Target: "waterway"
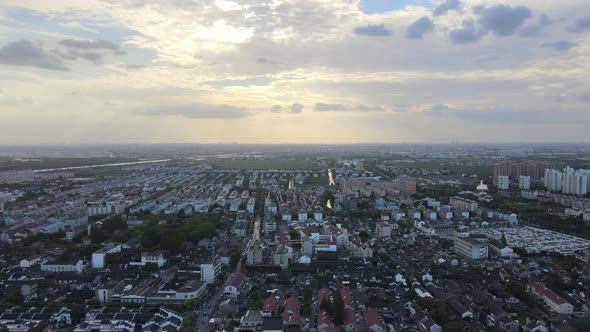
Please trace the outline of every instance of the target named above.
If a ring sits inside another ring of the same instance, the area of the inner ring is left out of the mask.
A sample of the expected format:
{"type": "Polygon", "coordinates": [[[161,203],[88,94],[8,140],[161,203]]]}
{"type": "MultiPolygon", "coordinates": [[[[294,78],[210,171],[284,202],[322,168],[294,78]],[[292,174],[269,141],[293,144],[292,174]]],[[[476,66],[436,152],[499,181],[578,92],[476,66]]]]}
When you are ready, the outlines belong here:
{"type": "Polygon", "coordinates": [[[167,162],[172,159],[161,159],[159,160],[146,160],[131,162],[118,163],[102,164],[95,165],[75,166],[58,168],[46,169],[34,170],[33,173],[46,172],[65,171],[69,170],[73,170],[104,167],[120,166],[139,165],[143,164],[160,163],[167,162]]]}

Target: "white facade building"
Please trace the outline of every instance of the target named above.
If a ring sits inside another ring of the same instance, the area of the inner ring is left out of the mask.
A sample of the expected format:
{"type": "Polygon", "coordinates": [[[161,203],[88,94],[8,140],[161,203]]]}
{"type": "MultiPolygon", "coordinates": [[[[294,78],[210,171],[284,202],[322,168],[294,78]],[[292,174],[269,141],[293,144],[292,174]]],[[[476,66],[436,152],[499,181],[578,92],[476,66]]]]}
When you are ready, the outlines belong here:
{"type": "Polygon", "coordinates": [[[524,189],[526,190],[530,189],[531,179],[531,177],[529,176],[519,176],[519,189],[524,189]]]}
{"type": "Polygon", "coordinates": [[[74,263],[66,262],[47,262],[41,264],[41,271],[56,273],[65,272],[74,272],[81,273],[84,269],[84,265],[82,260],[78,260],[78,261],[74,263]]]}
{"type": "Polygon", "coordinates": [[[562,180],[563,176],[561,171],[553,169],[546,169],[545,172],[544,181],[544,185],[548,190],[553,191],[561,191],[562,189],[562,180]]]}
{"type": "Polygon", "coordinates": [[[498,188],[498,189],[503,190],[507,190],[509,189],[510,179],[509,181],[509,176],[498,176],[497,182],[498,188]]]}

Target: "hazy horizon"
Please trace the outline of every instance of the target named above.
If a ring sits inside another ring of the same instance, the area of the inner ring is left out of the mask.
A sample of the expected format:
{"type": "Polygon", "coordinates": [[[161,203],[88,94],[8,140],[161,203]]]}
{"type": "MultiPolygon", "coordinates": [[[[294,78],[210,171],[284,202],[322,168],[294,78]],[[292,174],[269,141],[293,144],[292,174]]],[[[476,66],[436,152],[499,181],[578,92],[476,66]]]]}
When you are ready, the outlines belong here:
{"type": "Polygon", "coordinates": [[[501,144],[588,143],[590,93],[590,18],[587,1],[479,0],[272,0],[197,0],[160,1],[152,0],[57,0],[46,2],[27,0],[4,0],[0,5],[0,145],[30,146],[92,144],[276,144],[447,144],[457,140],[461,144],[501,144]]]}

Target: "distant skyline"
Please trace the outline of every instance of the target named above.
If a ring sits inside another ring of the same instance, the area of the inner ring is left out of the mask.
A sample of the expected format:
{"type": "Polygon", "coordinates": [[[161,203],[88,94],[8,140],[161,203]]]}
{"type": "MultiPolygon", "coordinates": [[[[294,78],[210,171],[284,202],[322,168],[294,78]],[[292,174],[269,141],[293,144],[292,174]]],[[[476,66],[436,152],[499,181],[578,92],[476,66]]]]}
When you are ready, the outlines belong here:
{"type": "Polygon", "coordinates": [[[590,140],[590,14],[587,0],[540,1],[536,0],[302,0],[294,1],[272,0],[81,0],[4,0],[0,2],[0,145],[115,143],[240,143],[244,144],[375,143],[524,142],[586,142],[590,140]]]}

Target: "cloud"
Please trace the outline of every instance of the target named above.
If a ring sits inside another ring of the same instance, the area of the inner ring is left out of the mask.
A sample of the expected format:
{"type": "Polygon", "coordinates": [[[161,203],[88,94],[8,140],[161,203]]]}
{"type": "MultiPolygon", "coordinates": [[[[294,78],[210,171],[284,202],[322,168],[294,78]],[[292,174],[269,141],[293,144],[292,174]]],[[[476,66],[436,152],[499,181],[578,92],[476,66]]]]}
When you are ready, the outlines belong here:
{"type": "Polygon", "coordinates": [[[380,24],[372,25],[368,25],[354,28],[353,32],[358,35],[365,36],[388,36],[392,35],[392,31],[389,29],[385,28],[384,24],[380,24]]]}
{"type": "Polygon", "coordinates": [[[122,51],[120,45],[111,41],[106,40],[102,39],[92,40],[82,40],[68,39],[64,39],[59,42],[59,44],[65,46],[69,48],[74,48],[82,50],[95,50],[100,49],[109,50],[113,52],[122,55],[127,53],[122,51]]]}
{"type": "Polygon", "coordinates": [[[459,29],[455,29],[450,31],[449,36],[453,44],[459,44],[457,45],[464,44],[475,43],[479,41],[487,32],[486,30],[482,30],[477,28],[474,23],[470,21],[463,22],[463,27],[459,29]]]}
{"type": "Polygon", "coordinates": [[[127,53],[121,50],[121,46],[117,43],[102,39],[92,40],[63,39],[58,44],[66,49],[64,50],[56,50],[55,52],[65,59],[72,60],[76,60],[82,58],[97,64],[103,63],[103,58],[109,54],[116,56],[126,55],[127,53]]]}
{"type": "Polygon", "coordinates": [[[273,105],[270,109],[271,112],[276,113],[289,113],[294,114],[301,113],[303,110],[303,105],[298,103],[294,103],[290,106],[284,107],[280,105],[273,105]]]}
{"type": "Polygon", "coordinates": [[[238,107],[230,105],[220,104],[185,104],[183,105],[168,106],[170,105],[151,106],[143,108],[139,108],[131,110],[131,113],[148,116],[179,116],[192,119],[236,119],[248,117],[250,114],[249,109],[242,107],[238,107]]]}
{"type": "Polygon", "coordinates": [[[45,69],[63,71],[67,71],[68,69],[64,63],[59,57],[44,50],[41,43],[34,43],[28,40],[21,40],[9,43],[0,48],[0,63],[8,65],[34,67],[45,69]]]}
{"type": "Polygon", "coordinates": [[[479,16],[478,23],[486,29],[494,32],[498,36],[503,37],[512,35],[518,27],[522,25],[532,14],[530,9],[525,6],[520,6],[514,7],[507,5],[496,5],[491,7],[481,7],[476,9],[475,11],[479,16]]]}
{"type": "Polygon", "coordinates": [[[579,33],[584,32],[590,30],[590,15],[583,17],[577,19],[572,27],[569,28],[569,31],[579,33]]]}
{"type": "Polygon", "coordinates": [[[349,105],[337,104],[333,104],[317,103],[316,105],[315,103],[314,111],[320,112],[341,111],[348,111],[351,109],[349,105]]]}
{"type": "Polygon", "coordinates": [[[284,107],[280,105],[273,105],[271,108],[271,112],[276,113],[289,113],[294,114],[301,113],[304,107],[304,105],[298,103],[294,103],[290,106],[286,107],[284,107]]]}
{"type": "Polygon", "coordinates": [[[203,84],[218,88],[221,88],[233,86],[266,86],[271,84],[275,80],[264,76],[257,77],[253,77],[242,79],[232,79],[213,81],[204,82],[203,84]]]}
{"type": "Polygon", "coordinates": [[[538,21],[524,26],[518,30],[518,35],[525,37],[534,37],[539,36],[542,30],[547,26],[551,25],[552,21],[547,15],[543,14],[538,19],[538,21]]]}
{"type": "Polygon", "coordinates": [[[406,33],[406,38],[414,40],[418,39],[422,39],[423,35],[434,30],[434,24],[430,18],[425,16],[420,18],[414,22],[407,28],[406,33]]]}
{"type": "Polygon", "coordinates": [[[290,113],[301,113],[303,111],[304,105],[297,103],[293,103],[290,107],[290,113]]]}
{"type": "Polygon", "coordinates": [[[434,104],[436,105],[432,105],[429,109],[425,110],[428,112],[437,113],[443,113],[449,110],[449,106],[445,104],[434,104]]]}
{"type": "Polygon", "coordinates": [[[122,64],[121,67],[126,69],[133,70],[141,69],[147,67],[146,65],[142,64],[136,64],[130,63],[132,64],[122,64]]]}
{"type": "Polygon", "coordinates": [[[33,99],[30,97],[20,96],[22,97],[14,97],[6,99],[0,99],[0,104],[7,106],[18,106],[29,105],[33,105],[34,103],[33,99]]]}
{"type": "Polygon", "coordinates": [[[580,46],[576,43],[564,40],[561,41],[553,42],[547,42],[542,44],[541,47],[548,48],[552,49],[556,51],[563,52],[567,51],[575,47],[580,46]]]}
{"type": "Polygon", "coordinates": [[[369,112],[381,112],[386,110],[385,108],[380,106],[358,105],[334,104],[317,103],[314,107],[314,111],[321,112],[345,111],[369,112]]]}
{"type": "Polygon", "coordinates": [[[460,1],[458,0],[444,0],[441,2],[434,8],[433,13],[434,16],[439,16],[446,13],[446,12],[454,10],[459,10],[462,5],[460,1]]]}

